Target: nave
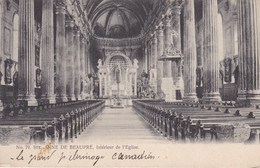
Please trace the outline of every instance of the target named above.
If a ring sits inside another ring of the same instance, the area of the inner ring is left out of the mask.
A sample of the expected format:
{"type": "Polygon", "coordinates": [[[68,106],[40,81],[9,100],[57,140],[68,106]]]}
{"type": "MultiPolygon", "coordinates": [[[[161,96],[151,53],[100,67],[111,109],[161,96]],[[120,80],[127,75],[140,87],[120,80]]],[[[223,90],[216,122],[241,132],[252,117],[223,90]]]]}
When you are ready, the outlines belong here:
{"type": "Polygon", "coordinates": [[[89,127],[83,132],[80,137],[74,141],[77,142],[100,142],[102,143],[107,142],[111,143],[120,142],[128,142],[141,144],[158,143],[170,143],[151,127],[148,123],[144,122],[144,119],[140,116],[136,110],[131,107],[123,109],[117,108],[112,108],[106,107],[103,111],[89,127]]]}

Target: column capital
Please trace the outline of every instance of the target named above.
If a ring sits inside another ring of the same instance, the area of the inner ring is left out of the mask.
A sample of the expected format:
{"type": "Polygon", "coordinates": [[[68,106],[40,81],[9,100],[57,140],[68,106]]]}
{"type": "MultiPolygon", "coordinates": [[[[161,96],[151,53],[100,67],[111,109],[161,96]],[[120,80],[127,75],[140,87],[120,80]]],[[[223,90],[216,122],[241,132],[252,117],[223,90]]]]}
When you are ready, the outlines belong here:
{"type": "Polygon", "coordinates": [[[152,34],[151,39],[151,44],[157,44],[157,39],[156,34],[152,34]]]}
{"type": "Polygon", "coordinates": [[[80,39],[81,44],[85,44],[86,42],[86,38],[82,35],[81,34],[80,39]]]}
{"type": "Polygon", "coordinates": [[[65,26],[68,27],[73,28],[75,26],[75,22],[73,18],[66,15],[66,20],[65,18],[66,22],[65,20],[65,26]]]}
{"type": "Polygon", "coordinates": [[[66,10],[66,0],[57,0],[55,1],[55,5],[56,9],[55,7],[55,13],[58,14],[65,14],[66,12],[65,8],[66,10]]]}
{"type": "Polygon", "coordinates": [[[156,27],[156,31],[157,35],[163,36],[163,30],[164,26],[163,23],[161,23],[157,26],[156,27]]]}
{"type": "Polygon", "coordinates": [[[180,2],[176,2],[176,0],[173,4],[171,9],[172,15],[177,15],[177,16],[181,14],[181,10],[184,4],[184,1],[180,2]]]}
{"type": "Polygon", "coordinates": [[[74,26],[74,34],[75,36],[79,36],[80,38],[80,33],[81,35],[80,30],[77,26],[74,26]]]}
{"type": "Polygon", "coordinates": [[[163,21],[165,28],[167,27],[171,27],[172,18],[172,14],[166,14],[163,18],[164,23],[163,21]]]}

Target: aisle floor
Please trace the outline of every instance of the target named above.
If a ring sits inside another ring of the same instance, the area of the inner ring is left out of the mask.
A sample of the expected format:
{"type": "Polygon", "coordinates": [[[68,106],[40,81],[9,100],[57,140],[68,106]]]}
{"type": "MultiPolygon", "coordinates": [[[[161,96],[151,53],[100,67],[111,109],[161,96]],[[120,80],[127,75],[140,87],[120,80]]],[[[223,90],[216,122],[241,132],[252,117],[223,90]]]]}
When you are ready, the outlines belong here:
{"type": "Polygon", "coordinates": [[[128,108],[120,109],[106,107],[100,115],[87,128],[76,140],[82,142],[82,141],[87,142],[85,141],[94,142],[119,142],[124,143],[122,142],[144,143],[144,144],[151,143],[172,143],[157,132],[132,108],[128,108]]]}

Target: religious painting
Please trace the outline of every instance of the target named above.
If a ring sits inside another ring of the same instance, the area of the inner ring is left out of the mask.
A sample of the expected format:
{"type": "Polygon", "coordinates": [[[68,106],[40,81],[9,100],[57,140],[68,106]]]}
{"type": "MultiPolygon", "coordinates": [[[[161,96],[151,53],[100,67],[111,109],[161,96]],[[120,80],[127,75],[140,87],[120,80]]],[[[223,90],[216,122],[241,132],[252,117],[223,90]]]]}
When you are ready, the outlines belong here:
{"type": "Polygon", "coordinates": [[[10,44],[11,40],[11,32],[9,28],[5,27],[4,30],[4,53],[10,55],[10,47],[11,45],[10,46],[11,42],[10,44]]]}

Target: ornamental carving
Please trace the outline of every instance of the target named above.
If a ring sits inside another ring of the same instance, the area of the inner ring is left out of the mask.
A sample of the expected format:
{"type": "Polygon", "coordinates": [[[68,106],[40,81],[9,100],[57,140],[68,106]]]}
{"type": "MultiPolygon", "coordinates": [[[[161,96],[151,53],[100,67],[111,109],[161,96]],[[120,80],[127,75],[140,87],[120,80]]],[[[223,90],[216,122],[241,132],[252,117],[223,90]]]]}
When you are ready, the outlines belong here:
{"type": "Polygon", "coordinates": [[[168,49],[165,49],[165,54],[173,56],[181,56],[181,51],[179,49],[175,48],[173,44],[172,43],[168,49]]]}
{"type": "Polygon", "coordinates": [[[56,6],[61,7],[65,7],[66,5],[66,0],[56,0],[56,6]]]}
{"type": "Polygon", "coordinates": [[[12,77],[11,70],[13,65],[13,61],[10,59],[6,59],[5,62],[5,83],[7,84],[11,84],[12,82],[12,77]]]}

